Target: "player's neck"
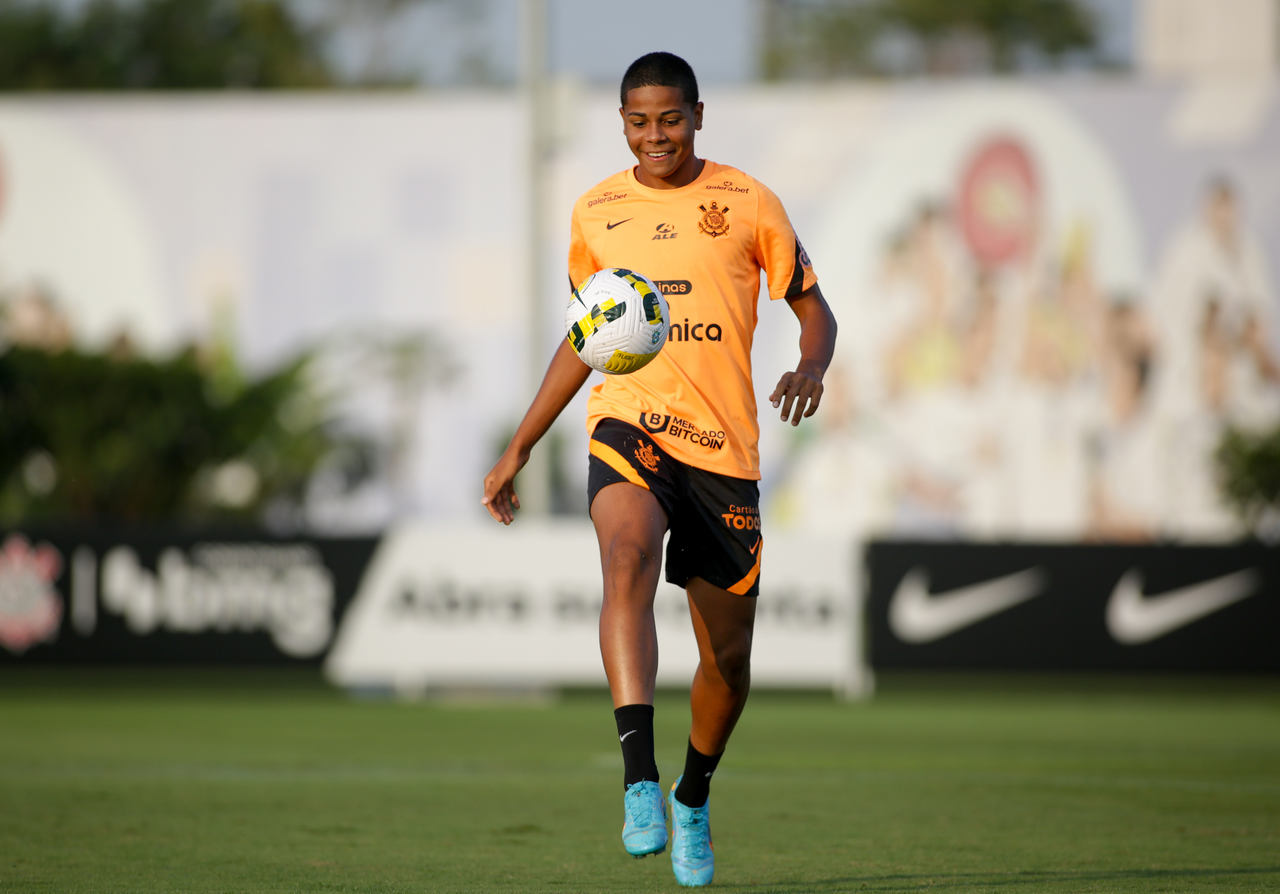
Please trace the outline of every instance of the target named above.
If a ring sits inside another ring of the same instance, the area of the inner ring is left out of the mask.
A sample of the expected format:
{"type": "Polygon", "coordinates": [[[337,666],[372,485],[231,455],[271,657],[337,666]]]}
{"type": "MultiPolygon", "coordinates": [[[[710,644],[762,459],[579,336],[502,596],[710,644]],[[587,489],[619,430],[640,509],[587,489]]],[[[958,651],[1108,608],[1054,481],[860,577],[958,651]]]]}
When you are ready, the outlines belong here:
{"type": "Polygon", "coordinates": [[[655,177],[647,173],[637,164],[633,169],[635,178],[641,185],[654,189],[677,189],[688,185],[696,181],[703,172],[705,165],[705,160],[691,155],[679,168],[666,177],[655,177]]]}

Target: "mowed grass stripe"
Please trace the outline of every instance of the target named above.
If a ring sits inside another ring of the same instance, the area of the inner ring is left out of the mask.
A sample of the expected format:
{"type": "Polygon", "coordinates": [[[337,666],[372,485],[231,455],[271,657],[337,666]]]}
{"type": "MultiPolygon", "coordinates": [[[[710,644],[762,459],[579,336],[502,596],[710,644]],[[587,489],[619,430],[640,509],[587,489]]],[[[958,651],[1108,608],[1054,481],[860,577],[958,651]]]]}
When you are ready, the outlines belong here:
{"type": "MultiPolygon", "coordinates": [[[[21,674],[0,680],[0,891],[397,891],[675,891],[666,858],[631,861],[618,845],[620,779],[607,693],[580,693],[552,702],[490,701],[456,704],[353,700],[297,677],[167,676],[154,687],[140,675],[21,674]]],[[[815,694],[757,693],[717,777],[713,800],[718,890],[750,892],[853,891],[1072,892],[1280,891],[1280,695],[1269,681],[1187,680],[1138,685],[1059,680],[1045,686],[941,677],[886,682],[877,699],[848,706],[815,694]]],[[[684,696],[663,694],[658,705],[659,762],[669,783],[678,772],[689,716],[684,696]]]]}
{"type": "MultiPolygon", "coordinates": [[[[489,765],[452,764],[420,768],[333,765],[306,769],[176,764],[129,768],[49,767],[0,770],[0,783],[19,785],[38,780],[41,784],[78,785],[97,782],[130,783],[181,781],[192,783],[243,783],[255,785],[291,785],[299,783],[376,784],[420,783],[470,785],[477,776],[494,782],[526,779],[528,772],[499,768],[489,765]]],[[[797,782],[896,786],[908,781],[1020,788],[1033,784],[1044,788],[1085,789],[1104,787],[1119,789],[1169,789],[1177,791],[1238,793],[1263,797],[1280,794],[1280,781],[1270,778],[1226,780],[1156,776],[1068,775],[1026,772],[997,772],[861,770],[827,770],[769,770],[769,780],[786,786],[797,782]]],[[[583,770],[562,767],[538,771],[545,778],[580,778],[583,770]]],[[[615,769],[617,755],[596,754],[584,766],[615,769]]],[[[748,772],[728,768],[716,775],[721,782],[750,779],[748,772]]],[[[677,756],[672,752],[661,765],[678,768],[677,756]]]]}

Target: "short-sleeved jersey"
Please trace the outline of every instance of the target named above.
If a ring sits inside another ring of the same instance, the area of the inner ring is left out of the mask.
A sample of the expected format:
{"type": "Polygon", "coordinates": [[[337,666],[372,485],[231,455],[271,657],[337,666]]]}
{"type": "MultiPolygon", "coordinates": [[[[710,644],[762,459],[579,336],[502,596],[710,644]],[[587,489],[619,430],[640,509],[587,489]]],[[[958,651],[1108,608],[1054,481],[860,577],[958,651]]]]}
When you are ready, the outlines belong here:
{"type": "Polygon", "coordinates": [[[632,168],[614,175],[583,194],[574,205],[568,266],[571,283],[578,284],[598,269],[615,266],[634,270],[657,282],[668,301],[672,324],[666,346],[650,364],[633,374],[608,376],[591,390],[587,413],[588,432],[606,416],[645,428],[669,454],[688,465],[739,478],[759,479],[759,428],[751,366],[751,349],[756,325],[761,270],[765,271],[770,299],[794,297],[816,284],[816,277],[777,196],[753,178],[732,167],[707,161],[695,182],[676,189],[654,189],[638,183],[632,168]]]}

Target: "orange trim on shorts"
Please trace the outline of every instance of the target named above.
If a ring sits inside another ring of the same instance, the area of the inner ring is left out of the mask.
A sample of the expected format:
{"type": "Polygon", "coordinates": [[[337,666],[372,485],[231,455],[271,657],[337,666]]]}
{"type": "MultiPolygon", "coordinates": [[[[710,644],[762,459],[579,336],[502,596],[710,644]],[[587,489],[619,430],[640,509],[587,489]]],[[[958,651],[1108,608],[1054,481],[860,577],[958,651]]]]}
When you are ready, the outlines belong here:
{"type": "Polygon", "coordinates": [[[744,595],[748,592],[759,577],[763,552],[762,547],[763,538],[759,537],[751,551],[755,554],[755,563],[746,575],[739,581],[726,590],[735,595],[744,595]]]}
{"type": "Polygon", "coordinates": [[[650,489],[648,485],[622,455],[611,447],[599,441],[592,439],[589,444],[589,452],[594,455],[620,474],[630,482],[646,489],[650,489]]]}

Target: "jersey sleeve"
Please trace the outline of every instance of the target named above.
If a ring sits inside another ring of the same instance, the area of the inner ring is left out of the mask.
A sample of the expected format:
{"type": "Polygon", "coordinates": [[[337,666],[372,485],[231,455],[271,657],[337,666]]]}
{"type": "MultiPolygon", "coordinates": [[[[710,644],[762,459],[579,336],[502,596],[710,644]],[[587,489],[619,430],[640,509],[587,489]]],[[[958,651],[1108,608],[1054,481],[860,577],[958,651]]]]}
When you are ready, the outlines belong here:
{"type": "Polygon", "coordinates": [[[757,183],[759,199],[757,218],[756,261],[766,273],[769,295],[772,300],[796,297],[817,283],[817,279],[809,259],[793,229],[781,202],[775,194],[762,184],[757,183]]]}
{"type": "Polygon", "coordinates": [[[577,205],[574,209],[571,219],[568,267],[569,285],[571,289],[582,283],[590,274],[596,272],[601,266],[594,256],[585,238],[580,216],[581,206],[577,205]]]}

